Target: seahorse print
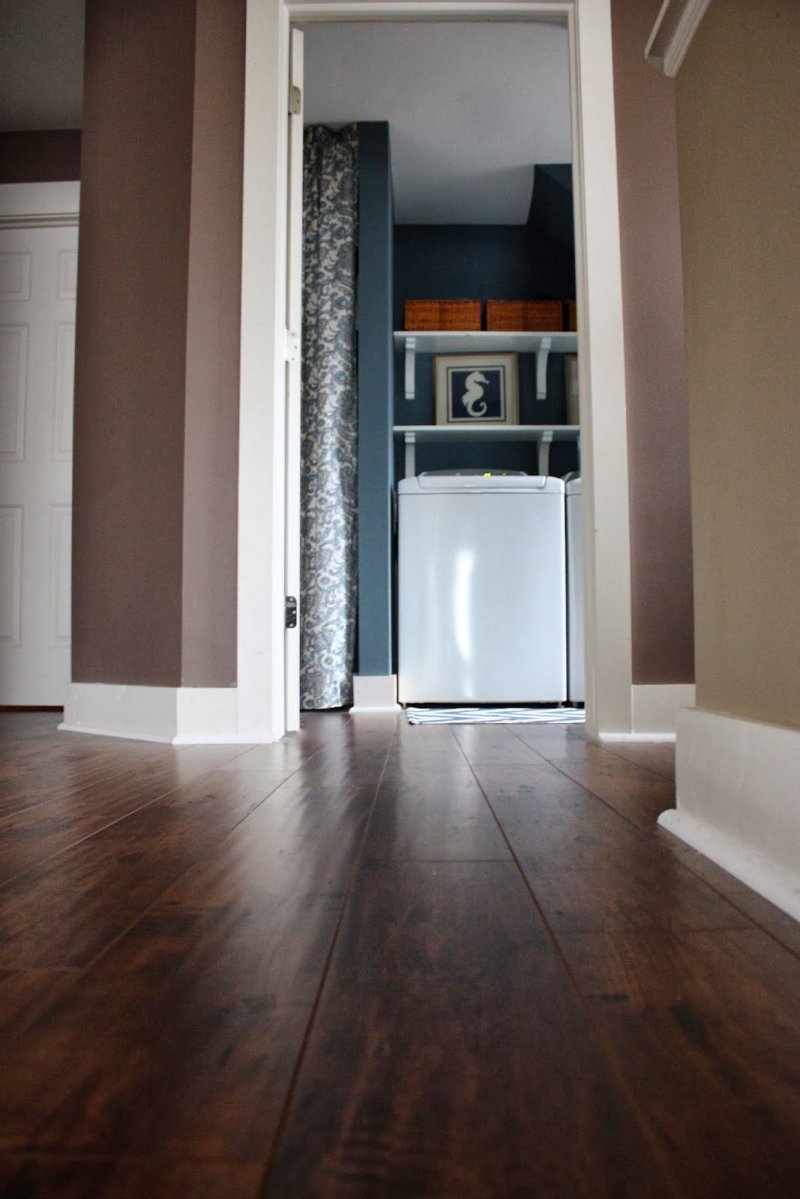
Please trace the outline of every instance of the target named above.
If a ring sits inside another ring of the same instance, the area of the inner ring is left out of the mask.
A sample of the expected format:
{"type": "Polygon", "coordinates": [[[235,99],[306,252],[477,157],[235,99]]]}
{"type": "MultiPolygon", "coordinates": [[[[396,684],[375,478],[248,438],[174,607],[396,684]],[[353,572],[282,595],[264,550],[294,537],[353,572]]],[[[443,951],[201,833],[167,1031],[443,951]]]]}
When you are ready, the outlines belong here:
{"type": "Polygon", "coordinates": [[[488,410],[488,403],[482,399],[484,395],[484,389],[480,384],[488,384],[489,381],[481,371],[472,371],[465,380],[465,391],[461,401],[470,416],[477,417],[484,416],[488,410]]]}

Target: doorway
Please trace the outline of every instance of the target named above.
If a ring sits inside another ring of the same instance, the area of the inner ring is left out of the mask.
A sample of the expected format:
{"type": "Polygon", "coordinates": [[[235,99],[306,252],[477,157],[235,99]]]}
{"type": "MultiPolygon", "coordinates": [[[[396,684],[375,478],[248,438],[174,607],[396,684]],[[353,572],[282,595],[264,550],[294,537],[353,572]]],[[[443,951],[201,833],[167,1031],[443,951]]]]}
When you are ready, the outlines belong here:
{"type": "MultiPolygon", "coordinates": [[[[346,346],[353,318],[344,305],[352,259],[343,253],[342,226],[350,209],[341,191],[346,174],[338,139],[355,136],[358,180],[358,491],[356,708],[396,707],[392,598],[392,492],[404,473],[402,427],[418,426],[417,470],[478,468],[537,472],[536,426],[566,423],[562,352],[576,337],[554,335],[544,391],[538,395],[534,339],[502,334],[512,326],[495,316],[493,300],[555,300],[551,327],[561,330],[562,302],[575,297],[568,36],[565,22],[397,22],[303,23],[303,115],[307,150],[304,266],[308,307],[303,336],[304,373],[310,387],[318,378],[316,321],[341,323],[335,345],[346,346]],[[424,328],[403,318],[439,299],[451,300],[443,328],[458,329],[456,350],[487,353],[510,352],[514,389],[519,391],[518,439],[431,444],[428,435],[437,432],[433,387],[434,354],[449,351],[417,339],[410,390],[404,382],[403,329],[424,328]],[[309,234],[329,224],[342,277],[329,268],[322,292],[317,284],[318,241],[309,234]],[[337,169],[315,172],[318,139],[337,157],[337,169]],[[323,206],[326,222],[308,200],[321,195],[322,184],[337,200],[323,206]],[[470,312],[464,324],[452,323],[466,306],[470,312]],[[368,704],[361,694],[365,680],[372,691],[368,704]]],[[[324,516],[310,495],[302,515],[301,694],[303,707],[330,706],[308,698],[341,695],[340,653],[347,625],[340,595],[344,565],[351,562],[342,520],[334,522],[336,487],[351,478],[344,421],[316,419],[345,399],[348,370],[327,373],[328,387],[303,409],[304,443],[316,467],[303,475],[305,487],[315,492],[331,476],[324,516]],[[313,581],[318,571],[322,580],[322,604],[313,581]],[[312,432],[325,438],[311,450],[312,432]]],[[[576,443],[557,440],[550,454],[550,474],[561,475],[577,467],[576,443]]],[[[522,643],[535,626],[526,616],[514,621],[522,643]]],[[[321,343],[323,364],[329,363],[333,347],[329,331],[321,343]]]]}
{"type": "Polygon", "coordinates": [[[286,481],[286,414],[284,406],[286,363],[287,98],[289,83],[289,37],[291,22],[359,20],[453,20],[566,20],[569,38],[575,182],[575,222],[583,460],[587,527],[587,725],[591,735],[631,730],[630,587],[626,425],[610,14],[609,0],[574,0],[570,3],[448,4],[411,0],[402,4],[288,2],[268,7],[253,0],[248,10],[248,62],[246,103],[241,435],[240,439],[239,672],[240,704],[260,706],[257,719],[279,737],[286,729],[283,565],[287,548],[282,519],[286,481]]]}

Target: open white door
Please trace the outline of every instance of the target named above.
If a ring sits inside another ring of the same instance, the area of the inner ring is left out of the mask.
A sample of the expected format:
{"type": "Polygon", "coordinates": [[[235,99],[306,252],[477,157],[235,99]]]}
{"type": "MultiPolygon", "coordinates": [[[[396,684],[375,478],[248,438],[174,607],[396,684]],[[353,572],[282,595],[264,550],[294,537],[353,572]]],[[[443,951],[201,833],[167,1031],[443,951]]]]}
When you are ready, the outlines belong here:
{"type": "Polygon", "coordinates": [[[70,676],[70,604],[73,392],[77,266],[77,184],[68,198],[74,205],[74,212],[48,216],[46,207],[57,204],[66,184],[12,186],[0,189],[0,506],[0,704],[12,706],[63,706],[70,676]]]}
{"type": "Polygon", "coordinates": [[[293,28],[290,33],[289,161],[288,216],[286,414],[286,521],[285,592],[288,606],[294,601],[297,613],[288,617],[285,638],[285,707],[287,731],[298,730],[300,722],[300,499],[301,380],[302,374],[301,337],[302,328],[303,106],[303,33],[293,28]]]}

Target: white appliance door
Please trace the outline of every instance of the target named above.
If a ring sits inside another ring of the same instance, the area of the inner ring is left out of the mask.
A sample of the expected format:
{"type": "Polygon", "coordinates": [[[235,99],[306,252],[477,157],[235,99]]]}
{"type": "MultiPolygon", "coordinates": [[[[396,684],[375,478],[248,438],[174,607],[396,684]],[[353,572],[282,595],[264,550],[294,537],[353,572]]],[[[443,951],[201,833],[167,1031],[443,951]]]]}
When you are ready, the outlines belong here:
{"type": "Polygon", "coordinates": [[[399,697],[402,702],[560,702],[566,698],[566,651],[564,494],[469,492],[456,494],[400,494],[399,503],[399,697]]]}

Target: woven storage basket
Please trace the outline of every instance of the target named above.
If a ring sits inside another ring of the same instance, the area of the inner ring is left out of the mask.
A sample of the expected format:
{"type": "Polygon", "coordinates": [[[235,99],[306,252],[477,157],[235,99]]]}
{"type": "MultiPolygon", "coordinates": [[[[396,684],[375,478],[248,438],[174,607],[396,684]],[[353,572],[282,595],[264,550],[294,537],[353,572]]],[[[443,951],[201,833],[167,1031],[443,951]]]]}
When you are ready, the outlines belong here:
{"type": "Polygon", "coordinates": [[[441,330],[467,331],[479,331],[481,327],[481,302],[476,300],[443,300],[441,304],[441,330]]]}
{"type": "Polygon", "coordinates": [[[525,306],[525,326],[527,330],[540,332],[551,331],[561,331],[563,327],[563,306],[562,301],[526,301],[525,306]]]}
{"type": "Polygon", "coordinates": [[[435,300],[409,300],[404,303],[404,330],[437,331],[441,328],[441,301],[435,300]]]}
{"type": "Polygon", "coordinates": [[[525,301],[488,300],[486,304],[486,330],[491,331],[522,331],[526,328],[525,319],[525,301]]]}
{"type": "Polygon", "coordinates": [[[576,301],[570,299],[567,303],[567,316],[566,329],[569,331],[577,331],[577,320],[576,301]]]}

